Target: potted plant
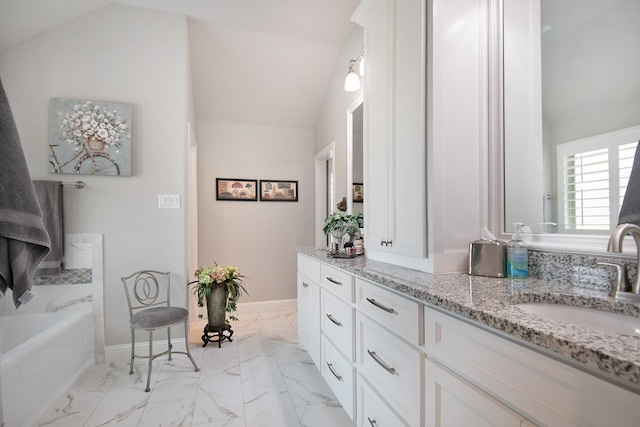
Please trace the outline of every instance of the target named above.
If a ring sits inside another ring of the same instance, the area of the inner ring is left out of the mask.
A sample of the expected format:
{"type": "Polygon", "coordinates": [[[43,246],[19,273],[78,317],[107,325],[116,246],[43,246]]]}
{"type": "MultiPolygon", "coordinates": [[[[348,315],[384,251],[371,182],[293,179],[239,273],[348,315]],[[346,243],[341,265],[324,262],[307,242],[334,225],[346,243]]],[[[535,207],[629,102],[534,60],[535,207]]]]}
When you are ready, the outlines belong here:
{"type": "MultiPolygon", "coordinates": [[[[215,261],[213,266],[204,266],[199,268],[195,273],[197,279],[189,284],[198,283],[194,288],[193,292],[197,299],[197,303],[199,307],[204,307],[205,301],[207,305],[208,323],[211,328],[216,328],[227,324],[229,320],[237,321],[239,319],[235,315],[237,308],[236,304],[239,297],[244,293],[248,293],[244,287],[244,276],[240,274],[238,267],[232,265],[224,266],[220,266],[215,261]]],[[[198,317],[203,318],[202,313],[198,317]]]]}
{"type": "Polygon", "coordinates": [[[343,234],[342,230],[343,230],[345,226],[351,223],[356,223],[360,229],[364,227],[364,218],[362,213],[357,214],[356,216],[350,214],[346,214],[335,212],[325,219],[323,229],[324,235],[331,234],[335,237],[339,239],[343,234]]]}

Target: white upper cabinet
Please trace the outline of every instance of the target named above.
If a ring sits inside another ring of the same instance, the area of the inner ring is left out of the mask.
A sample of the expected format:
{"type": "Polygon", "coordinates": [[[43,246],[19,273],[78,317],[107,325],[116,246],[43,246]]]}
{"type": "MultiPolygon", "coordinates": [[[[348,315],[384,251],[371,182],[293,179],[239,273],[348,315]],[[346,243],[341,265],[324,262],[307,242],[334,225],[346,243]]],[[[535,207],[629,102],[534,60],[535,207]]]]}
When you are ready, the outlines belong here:
{"type": "Polygon", "coordinates": [[[351,19],[364,27],[364,40],[366,68],[364,78],[364,125],[365,245],[370,255],[389,253],[424,258],[427,254],[425,102],[426,12],[425,0],[363,0],[351,19]]]}

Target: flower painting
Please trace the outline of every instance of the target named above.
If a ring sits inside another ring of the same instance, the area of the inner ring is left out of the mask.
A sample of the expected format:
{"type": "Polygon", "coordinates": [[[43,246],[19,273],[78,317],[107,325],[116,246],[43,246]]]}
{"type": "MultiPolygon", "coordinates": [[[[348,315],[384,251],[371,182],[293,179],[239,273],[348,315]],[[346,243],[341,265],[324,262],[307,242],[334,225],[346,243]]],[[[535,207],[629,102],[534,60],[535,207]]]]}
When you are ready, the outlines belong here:
{"type": "Polygon", "coordinates": [[[128,104],[80,100],[53,98],[50,103],[49,157],[49,171],[55,173],[131,176],[131,154],[132,106],[128,104]]]}

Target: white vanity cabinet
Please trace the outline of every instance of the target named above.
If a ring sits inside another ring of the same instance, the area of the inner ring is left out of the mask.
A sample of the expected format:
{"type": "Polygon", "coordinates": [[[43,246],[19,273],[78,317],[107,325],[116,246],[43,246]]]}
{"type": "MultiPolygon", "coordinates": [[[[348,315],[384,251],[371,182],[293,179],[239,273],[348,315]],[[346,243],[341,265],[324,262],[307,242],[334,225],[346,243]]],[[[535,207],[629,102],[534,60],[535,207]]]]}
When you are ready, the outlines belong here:
{"type": "Polygon", "coordinates": [[[297,278],[297,312],[299,313],[298,320],[298,338],[300,348],[306,350],[311,358],[317,366],[320,366],[320,357],[321,353],[320,342],[320,263],[306,256],[298,255],[297,262],[298,269],[297,278]]]}
{"type": "Polygon", "coordinates": [[[364,44],[366,63],[364,79],[364,122],[365,226],[365,249],[422,258],[426,256],[426,181],[425,96],[426,16],[425,0],[363,0],[351,19],[364,27],[364,44]]]}
{"type": "Polygon", "coordinates": [[[425,398],[426,426],[483,425],[481,420],[487,419],[490,425],[606,426],[625,426],[640,425],[640,396],[512,341],[493,332],[430,307],[425,307],[425,346],[430,360],[426,362],[426,389],[425,398]]]}

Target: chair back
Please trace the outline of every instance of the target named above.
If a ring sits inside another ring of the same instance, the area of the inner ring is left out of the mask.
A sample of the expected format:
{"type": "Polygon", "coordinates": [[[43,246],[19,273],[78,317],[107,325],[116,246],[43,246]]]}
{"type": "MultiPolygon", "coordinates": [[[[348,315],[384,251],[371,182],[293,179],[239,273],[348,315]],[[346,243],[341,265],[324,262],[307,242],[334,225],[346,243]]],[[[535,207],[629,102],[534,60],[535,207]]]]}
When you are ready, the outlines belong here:
{"type": "Polygon", "coordinates": [[[162,272],[151,270],[143,270],[121,278],[125,290],[130,316],[133,316],[134,310],[138,310],[157,306],[170,306],[170,272],[162,272]]]}

